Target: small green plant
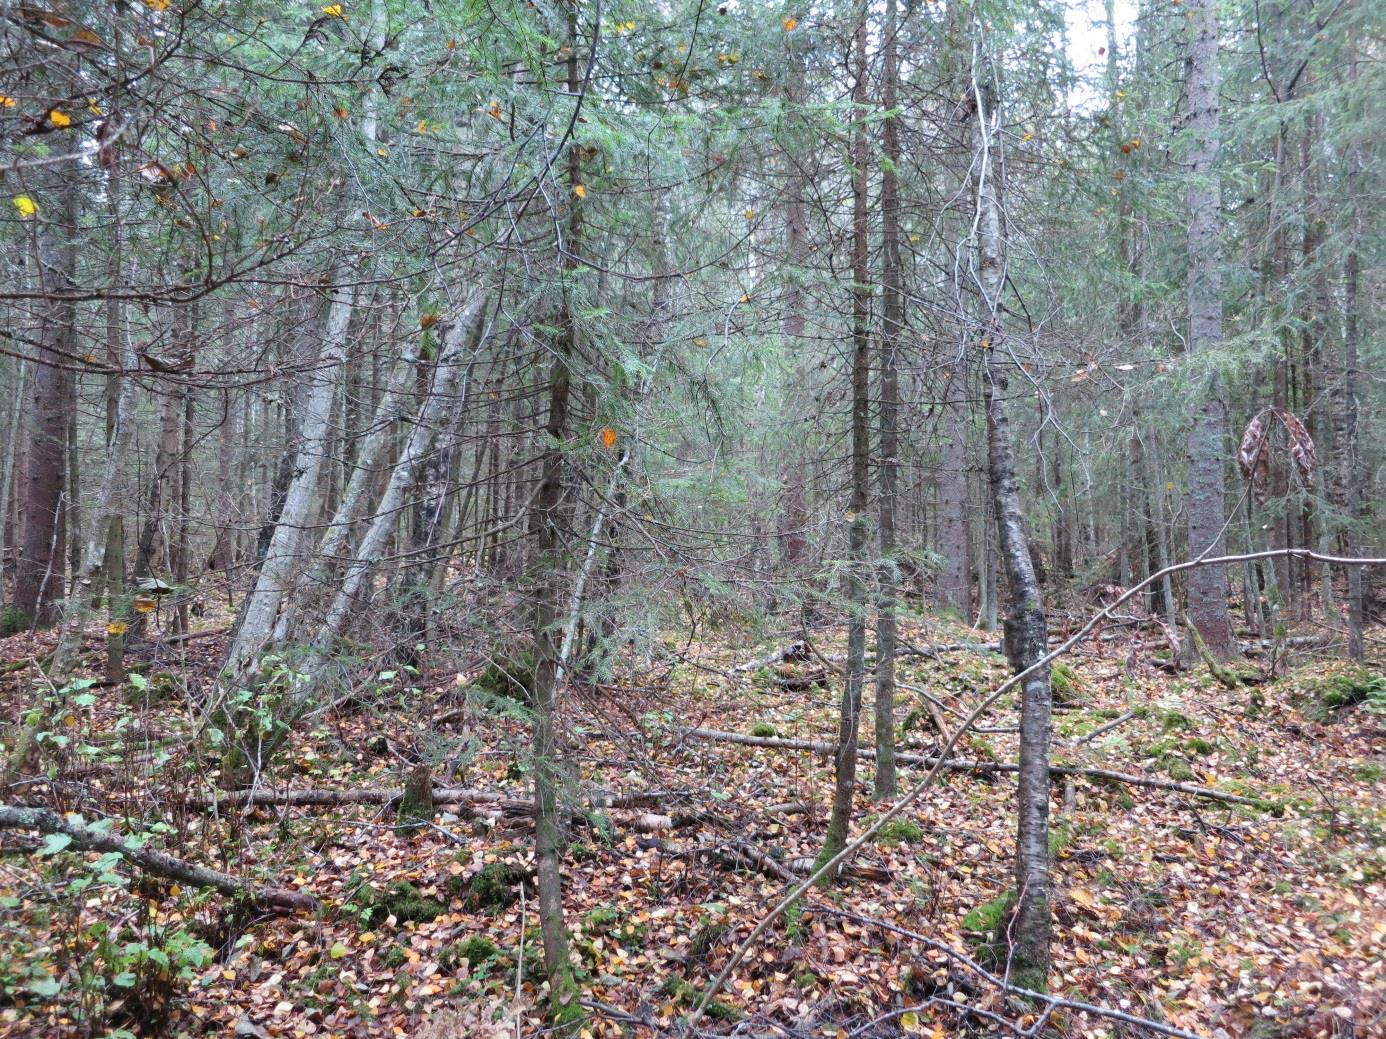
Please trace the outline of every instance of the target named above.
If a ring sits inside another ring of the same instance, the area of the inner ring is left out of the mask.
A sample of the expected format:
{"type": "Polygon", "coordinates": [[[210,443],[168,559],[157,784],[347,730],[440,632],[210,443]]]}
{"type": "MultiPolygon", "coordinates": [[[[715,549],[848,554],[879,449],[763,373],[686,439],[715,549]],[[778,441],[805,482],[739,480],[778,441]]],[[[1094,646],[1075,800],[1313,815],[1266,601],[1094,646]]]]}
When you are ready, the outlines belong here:
{"type": "Polygon", "coordinates": [[[762,721],[754,724],[751,731],[751,735],[755,737],[766,738],[770,738],[776,736],[776,730],[774,726],[767,722],[762,721]]]}
{"type": "Polygon", "coordinates": [[[468,901],[469,908],[496,912],[507,907],[517,900],[518,896],[514,889],[512,873],[509,867],[502,863],[490,863],[483,867],[472,879],[469,886],[468,901]]]}

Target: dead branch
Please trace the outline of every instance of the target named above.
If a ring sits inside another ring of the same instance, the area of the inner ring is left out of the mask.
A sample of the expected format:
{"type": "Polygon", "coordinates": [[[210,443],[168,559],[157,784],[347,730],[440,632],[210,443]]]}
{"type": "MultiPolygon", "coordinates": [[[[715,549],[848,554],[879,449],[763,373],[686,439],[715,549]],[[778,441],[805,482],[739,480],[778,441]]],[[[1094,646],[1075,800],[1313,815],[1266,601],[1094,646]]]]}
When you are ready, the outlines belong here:
{"type": "Polygon", "coordinates": [[[114,835],[94,828],[84,820],[72,815],[64,816],[45,808],[0,805],[0,827],[28,830],[68,837],[71,848],[80,851],[95,851],[118,854],[146,872],[194,886],[215,889],[223,895],[246,898],[259,907],[279,912],[314,911],[320,906],[318,900],[309,894],[285,888],[259,887],[246,880],[184,860],[146,845],[137,844],[133,838],[114,835]]]}
{"type": "MultiPolygon", "coordinates": [[[[1101,781],[1177,792],[1212,800],[1264,809],[1267,802],[1196,785],[1103,769],[1072,766],[1051,765],[1050,776],[1077,776],[1101,781]]],[[[756,746],[830,754],[834,753],[834,744],[826,741],[751,736],[708,729],[695,728],[677,730],[683,735],[694,738],[756,746]]],[[[950,758],[942,761],[937,757],[902,751],[896,754],[897,761],[929,767],[978,774],[1016,773],[1019,766],[1011,763],[950,758]]],[[[874,758],[874,749],[863,747],[858,750],[859,757],[874,758]]]]}

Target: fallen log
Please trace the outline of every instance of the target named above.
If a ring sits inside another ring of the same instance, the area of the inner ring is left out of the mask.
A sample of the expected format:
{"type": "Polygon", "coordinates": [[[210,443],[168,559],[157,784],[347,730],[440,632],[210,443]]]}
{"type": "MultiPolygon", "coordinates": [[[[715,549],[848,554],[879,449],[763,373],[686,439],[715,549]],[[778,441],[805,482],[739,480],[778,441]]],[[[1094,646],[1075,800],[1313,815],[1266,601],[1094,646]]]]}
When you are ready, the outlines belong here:
{"type": "MultiPolygon", "coordinates": [[[[1211,800],[1244,805],[1265,811],[1269,802],[1192,784],[1095,768],[1058,765],[1050,765],[1050,776],[1073,776],[1146,788],[1175,791],[1211,800]]],[[[780,749],[798,750],[832,755],[836,746],[826,741],[770,737],[758,737],[701,728],[675,729],[679,734],[692,738],[780,749]]],[[[946,770],[982,774],[1017,773],[1019,765],[1001,762],[948,758],[940,763],[938,758],[906,751],[896,751],[896,761],[931,767],[938,766],[946,770]]],[[[858,756],[870,759],[876,755],[873,748],[859,747],[858,756]]]]}
{"type": "Polygon", "coordinates": [[[310,894],[285,888],[261,887],[240,878],[184,860],[146,845],[138,845],[130,838],[99,831],[78,817],[64,816],[45,808],[0,805],[0,828],[31,830],[69,838],[66,846],[79,851],[95,851],[118,854],[145,872],[197,887],[212,888],[224,895],[249,899],[255,906],[279,912],[314,911],[319,907],[319,901],[310,894]]]}

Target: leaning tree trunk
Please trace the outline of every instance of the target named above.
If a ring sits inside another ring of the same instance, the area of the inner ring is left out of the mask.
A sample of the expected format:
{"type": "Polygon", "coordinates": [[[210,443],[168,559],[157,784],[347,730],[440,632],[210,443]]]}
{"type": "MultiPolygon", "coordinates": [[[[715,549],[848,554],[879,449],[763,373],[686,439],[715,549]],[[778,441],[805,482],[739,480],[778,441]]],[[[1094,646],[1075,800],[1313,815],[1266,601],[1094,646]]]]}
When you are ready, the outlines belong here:
{"type": "Polygon", "coordinates": [[[338,373],[345,359],[352,304],[350,291],[334,290],[330,295],[324,339],[317,360],[315,382],[306,398],[300,430],[300,444],[293,472],[255,584],[245,604],[236,636],[227,653],[223,668],[224,683],[232,689],[244,686],[257,666],[261,652],[272,635],[285,595],[292,585],[299,568],[298,552],[303,531],[309,522],[315,503],[318,480],[324,461],[338,373]]]}
{"type": "MultiPolygon", "coordinates": [[[[1189,326],[1189,352],[1194,363],[1219,348],[1223,337],[1220,190],[1215,169],[1219,148],[1219,87],[1216,0],[1189,0],[1185,7],[1192,36],[1186,46],[1187,131],[1193,139],[1189,150],[1187,303],[1189,326]]],[[[1189,477],[1188,533],[1190,558],[1225,555],[1225,434],[1227,422],[1226,390],[1220,374],[1214,369],[1202,381],[1201,396],[1188,437],[1189,477]]],[[[1227,606],[1225,565],[1212,565],[1192,569],[1187,581],[1188,617],[1213,656],[1220,661],[1230,658],[1238,651],[1227,606]]]]}
{"type": "MultiPolygon", "coordinates": [[[[1004,642],[1010,664],[1017,673],[1031,669],[1047,653],[1047,628],[1042,596],[1032,559],[1021,503],[1007,417],[1007,345],[1001,320],[1000,298],[1005,281],[1005,238],[1000,198],[1003,184],[1003,167],[998,150],[1000,117],[991,86],[975,81],[978,159],[977,206],[977,278],[983,307],[981,325],[987,419],[989,475],[998,536],[1009,593],[1004,642]]],[[[1049,669],[1045,666],[1033,669],[1022,682],[1016,877],[1017,907],[1010,935],[1009,975],[1022,987],[1044,991],[1049,968],[1051,924],[1048,834],[1051,691],[1049,669]]]]}
{"type": "Polygon", "coordinates": [[[311,674],[321,667],[322,657],[342,630],[361,594],[365,579],[394,532],[408,493],[414,486],[423,463],[451,409],[466,410],[467,390],[465,384],[459,397],[454,395],[458,381],[470,368],[463,355],[484,314],[484,296],[478,293],[473,297],[453,324],[446,329],[432,388],[417,418],[411,435],[391,475],[371,522],[342,578],[336,594],[314,641],[316,666],[303,669],[311,674]]]}
{"type": "Polygon", "coordinates": [[[856,785],[860,707],[865,676],[867,528],[866,514],[869,491],[869,380],[870,352],[867,215],[867,146],[865,122],[866,82],[866,9],[859,10],[854,39],[856,78],[853,94],[855,127],[853,140],[852,341],[851,489],[847,515],[848,531],[848,655],[844,688],[841,700],[835,760],[835,784],[831,813],[819,864],[832,860],[846,845],[856,785]]]}

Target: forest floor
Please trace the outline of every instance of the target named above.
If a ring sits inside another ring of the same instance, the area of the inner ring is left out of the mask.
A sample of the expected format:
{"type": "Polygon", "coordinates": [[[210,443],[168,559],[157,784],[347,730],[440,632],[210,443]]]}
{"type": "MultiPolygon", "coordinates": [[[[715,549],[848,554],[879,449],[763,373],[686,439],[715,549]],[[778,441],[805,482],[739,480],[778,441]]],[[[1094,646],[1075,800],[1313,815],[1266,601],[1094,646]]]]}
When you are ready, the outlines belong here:
{"type": "MultiPolygon", "coordinates": [[[[426,829],[402,831],[389,805],[204,807],[216,779],[203,705],[185,692],[215,669],[220,639],[208,636],[153,664],[143,691],[94,688],[68,699],[60,773],[6,792],[5,800],[129,822],[175,854],[264,883],[298,887],[323,900],[319,915],[270,916],[15,832],[0,833],[0,1026],[4,1035],[517,1036],[542,1029],[542,974],[533,899],[524,706],[475,691],[476,662],[449,659],[416,673],[393,667],[324,716],[298,726],[262,791],[398,788],[415,761],[431,761],[438,782],[501,798],[442,804],[426,829]]],[[[1302,656],[1280,680],[1232,692],[1201,670],[1171,676],[1123,637],[1074,654],[1055,728],[1055,760],[1181,780],[1264,799],[1274,811],[1083,779],[1054,783],[1054,993],[1215,1037],[1386,1035],[1386,718],[1354,706],[1316,720],[1314,691],[1344,666],[1302,656]]],[[[567,721],[575,778],[573,839],[564,866],[567,918],[596,1036],[671,1034],[705,985],[820,847],[832,784],[832,763],[822,754],[692,738],[693,725],[748,735],[833,740],[839,683],[812,684],[820,661],[733,670],[773,647],[730,632],[723,640],[671,644],[617,683],[574,692],[567,721]],[[594,794],[635,795],[606,810],[594,794]]],[[[996,966],[988,905],[1010,887],[1014,782],[1010,777],[947,773],[854,861],[855,870],[772,928],[736,970],[700,1029],[800,1036],[1007,1034],[988,1012],[1025,1027],[1024,1013],[936,942],[996,966]]],[[[952,725],[1006,674],[998,655],[951,652],[902,660],[900,681],[934,697],[952,725]]],[[[957,748],[966,759],[1014,760],[1016,703],[1004,699],[957,748]]],[[[904,747],[926,752],[937,743],[921,694],[902,687],[896,703],[904,747]]],[[[1131,1025],[1061,1010],[1047,1035],[1149,1035],[1131,1025]]],[[[0,675],[6,718],[30,707],[35,670],[0,675]]],[[[986,637],[935,621],[905,625],[905,641],[917,645],[986,637]]],[[[872,763],[862,761],[857,831],[885,804],[871,800],[872,763]]],[[[0,644],[0,663],[43,653],[20,635],[0,644]]],[[[842,631],[816,632],[821,653],[841,652],[842,631]]],[[[861,746],[872,746],[868,689],[861,746]]],[[[902,766],[906,790],[923,770],[902,766]]]]}

